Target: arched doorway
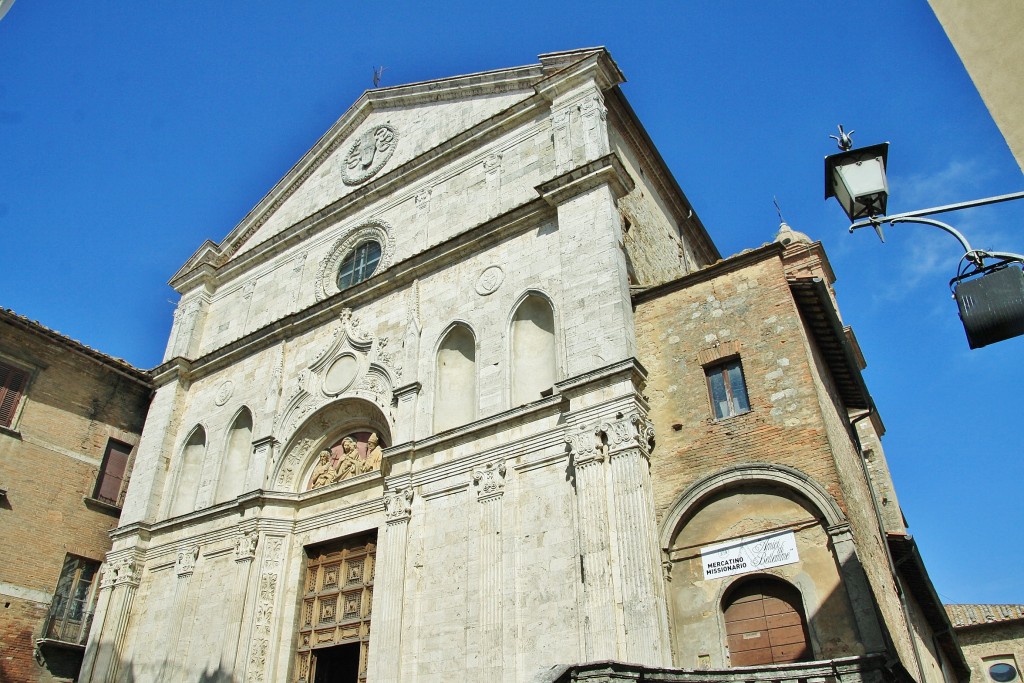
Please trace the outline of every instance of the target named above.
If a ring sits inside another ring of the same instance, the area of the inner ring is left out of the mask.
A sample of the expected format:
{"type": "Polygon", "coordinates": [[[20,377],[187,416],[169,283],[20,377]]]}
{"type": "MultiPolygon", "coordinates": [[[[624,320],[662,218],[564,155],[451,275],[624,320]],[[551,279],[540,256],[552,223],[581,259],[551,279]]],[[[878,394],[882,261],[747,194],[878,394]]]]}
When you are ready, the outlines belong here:
{"type": "Polygon", "coordinates": [[[768,577],[758,577],[741,582],[729,590],[722,603],[730,662],[732,666],[753,666],[804,661],[813,659],[800,593],[795,587],[783,581],[768,577]]]}

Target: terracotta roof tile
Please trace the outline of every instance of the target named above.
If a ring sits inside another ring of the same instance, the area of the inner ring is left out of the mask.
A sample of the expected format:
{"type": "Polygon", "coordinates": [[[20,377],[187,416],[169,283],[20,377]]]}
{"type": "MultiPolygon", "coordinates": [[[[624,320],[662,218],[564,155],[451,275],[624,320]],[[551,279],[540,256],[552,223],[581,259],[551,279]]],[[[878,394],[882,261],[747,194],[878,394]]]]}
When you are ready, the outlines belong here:
{"type": "Polygon", "coordinates": [[[1014,604],[946,604],[945,608],[954,628],[959,628],[1020,620],[1024,620],[1024,605],[1014,604]]]}

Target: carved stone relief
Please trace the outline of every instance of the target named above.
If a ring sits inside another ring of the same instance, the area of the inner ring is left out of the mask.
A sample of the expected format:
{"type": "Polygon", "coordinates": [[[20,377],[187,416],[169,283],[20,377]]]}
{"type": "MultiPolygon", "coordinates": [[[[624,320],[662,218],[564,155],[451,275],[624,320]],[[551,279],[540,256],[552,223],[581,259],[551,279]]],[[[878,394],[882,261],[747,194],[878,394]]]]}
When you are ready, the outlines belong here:
{"type": "Polygon", "coordinates": [[[235,560],[240,561],[249,560],[254,559],[258,541],[258,531],[253,530],[246,532],[242,531],[236,536],[235,547],[235,560]]]}
{"type": "Polygon", "coordinates": [[[379,434],[370,431],[364,443],[359,438],[367,432],[356,432],[345,437],[334,448],[326,448],[320,451],[317,462],[309,479],[305,490],[313,490],[369,472],[380,470],[382,463],[382,448],[379,434]]]}
{"type": "Polygon", "coordinates": [[[109,559],[106,566],[103,578],[101,582],[101,588],[109,589],[122,584],[138,585],[141,571],[141,569],[137,564],[134,557],[130,556],[123,556],[115,558],[109,559]]]}
{"type": "Polygon", "coordinates": [[[266,549],[261,569],[250,649],[247,680],[263,682],[269,653],[276,594],[282,562],[283,539],[274,537],[267,539],[266,549]]]}
{"type": "Polygon", "coordinates": [[[215,396],[215,404],[218,406],[224,406],[233,394],[234,384],[231,380],[224,380],[218,385],[215,396]]]}
{"type": "Polygon", "coordinates": [[[477,293],[482,296],[486,296],[495,292],[502,284],[504,277],[504,273],[501,266],[493,265],[486,268],[479,277],[476,286],[477,293]]]}
{"type": "Polygon", "coordinates": [[[387,162],[393,153],[398,141],[398,131],[392,126],[388,124],[382,124],[366,130],[355,139],[344,159],[344,167],[342,171],[342,180],[347,185],[357,185],[375,175],[387,162]]]}

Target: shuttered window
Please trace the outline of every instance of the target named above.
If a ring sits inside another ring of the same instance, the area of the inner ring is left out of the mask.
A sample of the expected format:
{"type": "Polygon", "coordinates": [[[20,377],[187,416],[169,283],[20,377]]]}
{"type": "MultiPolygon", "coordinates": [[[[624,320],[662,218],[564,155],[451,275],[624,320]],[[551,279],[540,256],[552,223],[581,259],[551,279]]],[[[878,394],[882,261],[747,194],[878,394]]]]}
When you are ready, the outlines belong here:
{"type": "Polygon", "coordinates": [[[129,457],[132,446],[110,439],[108,443],[102,466],[93,497],[109,504],[119,506],[129,457]]]}
{"type": "Polygon", "coordinates": [[[29,373],[19,368],[0,362],[0,427],[11,427],[29,378],[29,373]]]}

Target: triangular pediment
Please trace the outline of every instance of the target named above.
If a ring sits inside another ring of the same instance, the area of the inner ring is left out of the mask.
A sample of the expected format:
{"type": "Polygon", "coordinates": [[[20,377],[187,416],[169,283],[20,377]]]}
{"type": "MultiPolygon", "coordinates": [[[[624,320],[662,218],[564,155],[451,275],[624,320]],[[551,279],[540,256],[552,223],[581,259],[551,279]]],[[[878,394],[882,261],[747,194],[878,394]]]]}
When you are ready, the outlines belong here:
{"type": "Polygon", "coordinates": [[[233,258],[273,239],[276,235],[429,151],[437,148],[463,132],[500,115],[522,101],[558,87],[559,79],[582,63],[599,63],[615,83],[624,80],[604,48],[590,48],[542,55],[539,64],[485,72],[366,91],[218,245],[208,242],[172,277],[171,284],[183,292],[197,275],[191,271],[220,267],[233,258]]]}

